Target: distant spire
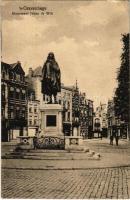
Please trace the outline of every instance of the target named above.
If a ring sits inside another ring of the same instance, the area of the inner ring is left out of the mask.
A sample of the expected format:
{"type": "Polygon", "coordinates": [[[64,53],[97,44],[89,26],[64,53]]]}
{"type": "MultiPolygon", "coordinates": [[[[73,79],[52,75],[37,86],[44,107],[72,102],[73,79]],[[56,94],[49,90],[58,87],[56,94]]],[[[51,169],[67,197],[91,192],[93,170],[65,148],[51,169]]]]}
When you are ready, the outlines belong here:
{"type": "Polygon", "coordinates": [[[78,90],[78,83],[76,78],[76,90],[78,90]]]}

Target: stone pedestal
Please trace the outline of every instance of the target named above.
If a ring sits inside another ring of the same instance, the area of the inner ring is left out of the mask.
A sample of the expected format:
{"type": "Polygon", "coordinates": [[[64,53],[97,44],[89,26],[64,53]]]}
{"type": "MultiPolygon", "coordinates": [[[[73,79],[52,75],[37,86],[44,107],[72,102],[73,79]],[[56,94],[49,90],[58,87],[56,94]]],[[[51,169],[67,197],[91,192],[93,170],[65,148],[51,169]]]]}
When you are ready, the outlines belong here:
{"type": "Polygon", "coordinates": [[[62,127],[62,106],[58,104],[43,104],[45,105],[41,106],[40,110],[41,114],[41,135],[46,136],[56,136],[58,137],[63,136],[62,127]]]}
{"type": "Polygon", "coordinates": [[[65,144],[67,147],[73,145],[77,146],[80,145],[80,146],[83,145],[83,137],[81,136],[66,136],[65,139],[65,144]]]}
{"type": "Polygon", "coordinates": [[[80,136],[80,126],[76,127],[73,127],[73,136],[75,137],[80,136]]]}
{"type": "Polygon", "coordinates": [[[58,104],[45,104],[40,108],[41,116],[41,132],[40,137],[38,140],[38,148],[53,149],[64,149],[65,145],[64,135],[62,129],[62,106],[58,104]]]}
{"type": "Polygon", "coordinates": [[[20,147],[18,148],[22,150],[23,148],[23,150],[28,149],[33,149],[33,137],[25,136],[21,136],[17,137],[17,147],[16,148],[20,147]]]}

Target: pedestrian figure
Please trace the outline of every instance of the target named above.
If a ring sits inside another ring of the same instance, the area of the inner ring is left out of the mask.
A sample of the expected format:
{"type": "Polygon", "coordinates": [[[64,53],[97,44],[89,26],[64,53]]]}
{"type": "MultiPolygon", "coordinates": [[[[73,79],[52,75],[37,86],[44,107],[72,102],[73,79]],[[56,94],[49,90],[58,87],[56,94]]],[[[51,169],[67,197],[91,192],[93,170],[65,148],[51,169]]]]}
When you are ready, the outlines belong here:
{"type": "Polygon", "coordinates": [[[102,131],[101,133],[101,136],[100,137],[102,141],[102,131]]]}
{"type": "Polygon", "coordinates": [[[113,145],[113,135],[111,135],[110,138],[110,145],[113,145]]]}
{"type": "Polygon", "coordinates": [[[33,143],[34,149],[37,149],[37,139],[36,134],[33,138],[33,143]]]}
{"type": "Polygon", "coordinates": [[[118,146],[118,142],[119,138],[117,134],[115,138],[116,142],[116,146],[118,146]]]}
{"type": "Polygon", "coordinates": [[[112,134],[113,136],[113,141],[115,137],[116,146],[118,146],[118,139],[119,141],[118,133],[116,128],[113,128],[112,134]]]}

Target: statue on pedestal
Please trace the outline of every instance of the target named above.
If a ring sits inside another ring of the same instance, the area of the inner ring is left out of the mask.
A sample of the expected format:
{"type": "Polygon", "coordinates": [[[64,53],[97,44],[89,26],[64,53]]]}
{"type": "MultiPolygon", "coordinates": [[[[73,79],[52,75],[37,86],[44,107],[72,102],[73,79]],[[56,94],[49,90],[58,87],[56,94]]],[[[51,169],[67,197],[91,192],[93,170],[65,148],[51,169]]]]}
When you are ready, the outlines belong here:
{"type": "Polygon", "coordinates": [[[48,55],[47,59],[43,66],[42,73],[42,91],[43,95],[45,95],[49,96],[50,100],[48,103],[53,103],[52,100],[52,95],[54,98],[54,103],[57,103],[57,93],[60,92],[61,92],[61,76],[60,69],[57,62],[56,63],[54,53],[50,52],[48,55]]]}

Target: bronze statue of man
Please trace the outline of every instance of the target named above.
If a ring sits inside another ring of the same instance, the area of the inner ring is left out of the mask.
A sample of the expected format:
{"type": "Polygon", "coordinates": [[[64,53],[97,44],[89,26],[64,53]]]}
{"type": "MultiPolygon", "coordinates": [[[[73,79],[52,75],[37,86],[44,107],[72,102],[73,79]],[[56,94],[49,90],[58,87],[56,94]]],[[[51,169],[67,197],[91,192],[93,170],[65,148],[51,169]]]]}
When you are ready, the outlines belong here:
{"type": "Polygon", "coordinates": [[[57,103],[57,98],[56,100],[57,93],[61,91],[61,76],[60,69],[57,62],[56,62],[55,58],[54,53],[50,52],[48,55],[47,59],[43,66],[42,73],[42,91],[43,95],[46,95],[50,97],[50,101],[47,103],[52,103],[52,96],[54,96],[54,103],[57,103]]]}

